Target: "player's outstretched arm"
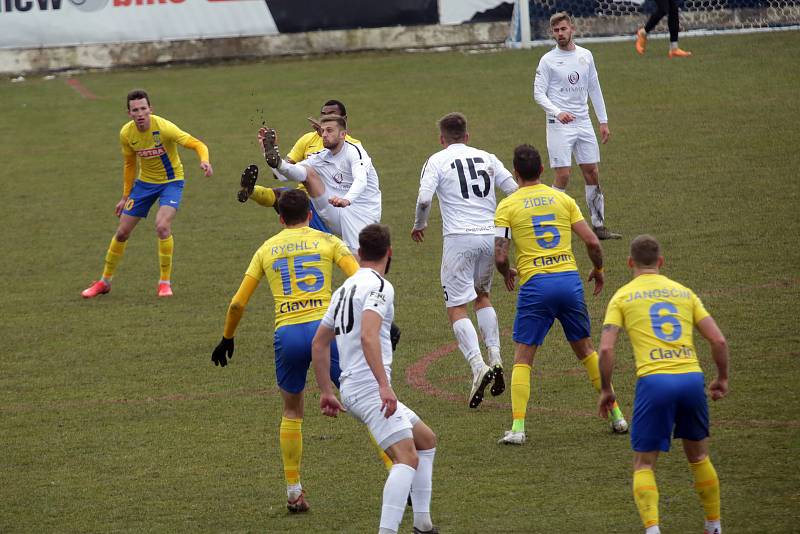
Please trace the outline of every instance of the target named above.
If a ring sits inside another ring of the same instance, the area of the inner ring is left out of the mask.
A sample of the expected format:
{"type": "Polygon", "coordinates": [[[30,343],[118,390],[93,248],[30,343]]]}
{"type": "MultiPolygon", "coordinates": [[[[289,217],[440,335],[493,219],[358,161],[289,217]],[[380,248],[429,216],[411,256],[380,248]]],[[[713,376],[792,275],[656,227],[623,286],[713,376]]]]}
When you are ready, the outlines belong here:
{"type": "Polygon", "coordinates": [[[312,342],[312,359],[316,380],[321,392],[320,399],[320,407],[323,414],[330,417],[336,417],[340,411],[345,411],[344,407],[336,397],[334,391],[334,386],[330,378],[330,346],[335,338],[335,333],[334,329],[321,323],[312,342]]]}
{"type": "Polygon", "coordinates": [[[595,285],[592,295],[598,295],[602,290],[604,285],[603,262],[603,254],[602,247],[598,238],[584,219],[572,224],[572,229],[584,242],[586,246],[588,254],[593,265],[593,269],[588,278],[589,282],[594,281],[595,285]]]}
{"type": "Polygon", "coordinates": [[[729,349],[726,339],[712,317],[708,316],[697,323],[698,330],[709,343],[711,347],[713,359],[717,368],[717,376],[712,381],[709,387],[712,400],[718,400],[726,396],[728,391],[728,379],[729,349]]]}
{"type": "Polygon", "coordinates": [[[598,411],[601,418],[606,419],[609,413],[613,408],[616,398],[612,385],[612,378],[615,354],[615,345],[618,337],[619,327],[606,323],[603,327],[600,344],[599,361],[599,367],[601,379],[601,385],[600,394],[598,402],[598,411]]]}
{"type": "Polygon", "coordinates": [[[212,353],[212,360],[214,364],[224,367],[227,365],[227,359],[231,359],[234,351],[234,338],[236,329],[240,321],[249,300],[259,283],[259,280],[249,275],[245,275],[239,288],[230,303],[227,311],[222,339],[212,353]]]}

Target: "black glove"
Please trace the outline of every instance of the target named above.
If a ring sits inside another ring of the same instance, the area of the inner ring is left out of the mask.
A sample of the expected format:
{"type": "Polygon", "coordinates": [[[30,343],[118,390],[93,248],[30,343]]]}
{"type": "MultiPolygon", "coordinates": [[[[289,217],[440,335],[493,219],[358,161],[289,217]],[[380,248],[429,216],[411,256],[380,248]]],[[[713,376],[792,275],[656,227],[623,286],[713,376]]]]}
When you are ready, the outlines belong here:
{"type": "Polygon", "coordinates": [[[212,353],[211,359],[214,363],[216,367],[218,365],[224,368],[227,364],[227,360],[232,358],[234,350],[234,338],[226,338],[223,336],[221,340],[212,353]]]}
{"type": "Polygon", "coordinates": [[[401,332],[398,326],[393,322],[390,329],[390,338],[393,352],[395,351],[400,339],[401,332]]]}

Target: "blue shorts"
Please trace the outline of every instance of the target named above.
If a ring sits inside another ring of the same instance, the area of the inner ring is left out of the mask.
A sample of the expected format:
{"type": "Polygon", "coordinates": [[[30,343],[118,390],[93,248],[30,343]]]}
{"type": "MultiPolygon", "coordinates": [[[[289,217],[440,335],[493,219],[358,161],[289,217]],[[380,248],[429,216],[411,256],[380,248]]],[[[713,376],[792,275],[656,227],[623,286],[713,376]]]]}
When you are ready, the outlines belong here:
{"type": "Polygon", "coordinates": [[[137,180],[134,184],[122,213],[128,215],[136,217],[146,217],[153,203],[158,199],[160,206],[168,206],[178,209],[181,201],[184,185],[184,180],[177,180],[159,184],[150,183],[137,180]]]}
{"type": "Polygon", "coordinates": [[[703,373],[699,372],[678,374],[655,374],[642,377],[637,380],[631,430],[631,443],[633,450],[638,452],[669,451],[672,437],[695,441],[699,441],[709,436],[709,420],[703,373]]]}
{"type": "MultiPolygon", "coordinates": [[[[278,385],[284,390],[293,394],[303,391],[305,387],[307,371],[312,360],[311,350],[313,338],[321,321],[317,320],[312,322],[280,326],[274,333],[275,366],[278,385]]],[[[330,376],[335,386],[339,389],[339,376],[341,372],[337,347],[335,341],[331,343],[331,361],[330,376]]]]}
{"type": "Polygon", "coordinates": [[[541,346],[555,319],[559,320],[564,330],[567,340],[571,342],[590,337],[590,321],[584,298],[583,284],[577,271],[567,271],[569,272],[537,274],[530,278],[519,290],[516,313],[513,330],[513,341],[527,345],[541,346]]]}
{"type": "Polygon", "coordinates": [[[310,203],[312,214],[312,218],[309,225],[312,228],[329,234],[333,233],[327,226],[323,219],[320,217],[315,208],[313,202],[310,203]]]}

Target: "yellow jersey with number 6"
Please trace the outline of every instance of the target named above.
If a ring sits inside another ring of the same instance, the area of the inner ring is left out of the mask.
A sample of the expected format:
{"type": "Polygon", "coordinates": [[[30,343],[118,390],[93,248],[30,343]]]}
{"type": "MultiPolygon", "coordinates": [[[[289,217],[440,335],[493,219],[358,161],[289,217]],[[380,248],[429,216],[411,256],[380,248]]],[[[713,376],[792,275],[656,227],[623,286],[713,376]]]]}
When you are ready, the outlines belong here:
{"type": "Polygon", "coordinates": [[[274,298],[275,310],[275,328],[286,325],[310,322],[323,318],[331,299],[332,289],[332,268],[335,263],[349,276],[358,270],[358,264],[346,245],[337,237],[308,227],[285,229],[266,241],[255,253],[245,274],[259,280],[266,275],[274,298]]]}
{"type": "Polygon", "coordinates": [[[699,298],[690,289],[659,274],[642,274],[618,290],[614,295],[608,305],[604,323],[625,329],[632,344],[638,377],[661,373],[666,374],[676,374],[694,372],[702,372],[693,343],[693,326],[709,315],[699,298]]]}

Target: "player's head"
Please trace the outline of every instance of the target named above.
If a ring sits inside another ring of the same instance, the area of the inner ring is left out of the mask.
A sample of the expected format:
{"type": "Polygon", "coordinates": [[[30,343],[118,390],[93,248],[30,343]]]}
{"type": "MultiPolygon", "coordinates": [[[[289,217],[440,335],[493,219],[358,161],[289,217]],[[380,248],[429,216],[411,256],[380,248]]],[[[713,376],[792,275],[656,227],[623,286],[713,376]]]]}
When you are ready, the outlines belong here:
{"type": "Polygon", "coordinates": [[[344,141],[347,134],[347,123],[345,118],[339,115],[324,115],[319,118],[320,130],[319,134],[322,137],[323,145],[326,149],[334,150],[340,146],[344,141]]]}
{"type": "Polygon", "coordinates": [[[345,105],[339,100],[332,99],[325,102],[321,108],[320,115],[338,115],[346,119],[347,115],[345,105]]]}
{"type": "Polygon", "coordinates": [[[627,262],[631,268],[646,269],[658,269],[663,265],[664,259],[660,251],[660,245],[656,239],[650,235],[645,234],[635,237],[632,241],[630,247],[630,256],[627,262]]]}
{"type": "Polygon", "coordinates": [[[456,112],[451,112],[439,119],[438,124],[440,132],[440,143],[444,146],[457,143],[467,143],[469,136],[467,129],[467,119],[462,113],[456,112]]]}
{"type": "Polygon", "coordinates": [[[543,168],[540,155],[537,149],[531,145],[527,144],[521,144],[514,149],[513,162],[514,172],[518,182],[521,184],[525,182],[538,182],[540,178],[543,168]]]}
{"type": "Polygon", "coordinates": [[[150,117],[152,110],[148,94],[143,90],[137,89],[129,92],[126,101],[127,111],[130,118],[135,122],[137,129],[144,131],[148,130],[150,126],[150,117]]]}
{"type": "Polygon", "coordinates": [[[386,263],[384,273],[388,273],[392,255],[390,230],[388,226],[382,224],[374,223],[366,226],[359,232],[359,249],[358,254],[362,263],[368,263],[381,264],[385,260],[386,263]]]}
{"type": "Polygon", "coordinates": [[[575,28],[574,23],[571,17],[568,13],[562,11],[554,14],[549,18],[550,27],[553,37],[560,48],[568,48],[572,43],[572,39],[575,28]]]}
{"type": "Polygon", "coordinates": [[[289,226],[299,225],[304,223],[307,224],[311,216],[310,209],[310,204],[308,195],[302,190],[292,189],[287,191],[283,191],[279,197],[278,202],[278,209],[282,224],[289,226]]]}

